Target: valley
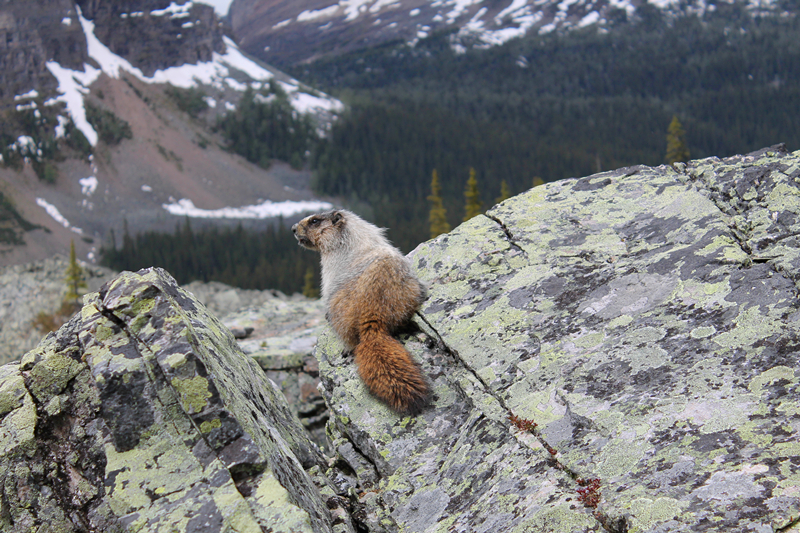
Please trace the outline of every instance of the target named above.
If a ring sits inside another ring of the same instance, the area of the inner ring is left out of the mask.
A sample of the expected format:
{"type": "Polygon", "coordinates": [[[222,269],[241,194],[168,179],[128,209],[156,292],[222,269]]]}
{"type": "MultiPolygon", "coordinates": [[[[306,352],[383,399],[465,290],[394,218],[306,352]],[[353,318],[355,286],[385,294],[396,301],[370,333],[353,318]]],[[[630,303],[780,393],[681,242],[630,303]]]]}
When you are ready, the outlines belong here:
{"type": "Polygon", "coordinates": [[[313,254],[300,255],[285,226],[305,212],[343,204],[389,230],[389,238],[407,253],[429,237],[431,175],[438,172],[446,221],[451,228],[463,221],[465,180],[474,171],[483,209],[538,184],[627,166],[663,164],[669,124],[679,118],[689,157],[728,156],[783,142],[793,151],[800,143],[795,123],[800,105],[800,53],[797,10],[784,3],[658,4],[583,2],[535,6],[523,0],[504,2],[364,2],[323,3],[234,0],[225,20],[199,1],[180,4],[149,0],[137,8],[102,3],[52,3],[59,42],[87,42],[54,62],[40,59],[54,54],[33,38],[21,48],[43,72],[29,79],[36,87],[9,86],[0,170],[0,264],[17,264],[65,252],[73,240],[83,261],[104,262],[116,269],[132,269],[162,261],[184,284],[194,279],[297,292],[315,267],[313,254]],[[216,250],[220,239],[236,251],[219,260],[188,248],[216,250]],[[260,253],[276,254],[269,268],[291,269],[290,277],[268,275],[260,253]],[[263,39],[278,39],[288,55],[263,39]],[[280,288],[260,285],[281,278],[280,288]],[[281,71],[255,58],[277,62],[281,71]]]}

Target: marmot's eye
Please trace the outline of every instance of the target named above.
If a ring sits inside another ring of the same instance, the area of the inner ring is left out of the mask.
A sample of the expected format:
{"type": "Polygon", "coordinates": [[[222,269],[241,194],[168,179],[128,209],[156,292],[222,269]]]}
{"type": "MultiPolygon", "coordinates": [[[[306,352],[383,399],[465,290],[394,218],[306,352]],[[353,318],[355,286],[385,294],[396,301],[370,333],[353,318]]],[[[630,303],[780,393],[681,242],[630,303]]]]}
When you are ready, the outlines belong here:
{"type": "Polygon", "coordinates": [[[321,219],[315,217],[309,220],[309,225],[315,226],[319,224],[321,221],[321,219]]]}

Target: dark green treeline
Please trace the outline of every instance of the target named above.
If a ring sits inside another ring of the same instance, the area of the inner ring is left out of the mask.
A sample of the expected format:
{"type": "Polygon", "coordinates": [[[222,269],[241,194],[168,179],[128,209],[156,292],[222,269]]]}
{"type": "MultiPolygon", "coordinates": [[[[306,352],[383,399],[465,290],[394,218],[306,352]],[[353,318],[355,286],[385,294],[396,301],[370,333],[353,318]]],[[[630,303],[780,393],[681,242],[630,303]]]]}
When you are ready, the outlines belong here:
{"type": "Polygon", "coordinates": [[[234,228],[207,228],[200,231],[193,230],[188,219],[176,229],[174,234],[147,232],[131,237],[127,232],[122,236],[122,247],[112,247],[109,242],[101,251],[102,264],[116,270],[134,270],[154,266],[165,268],[180,283],[187,283],[194,280],[217,281],[245,289],[277,289],[288,294],[300,292],[303,288],[305,274],[310,269],[318,273],[319,255],[313,252],[300,248],[291,231],[282,224],[272,225],[262,230],[249,230],[238,226],[234,228]]]}
{"type": "MultiPolygon", "coordinates": [[[[800,4],[791,0],[780,8],[791,16],[751,17],[742,3],[719,3],[703,17],[665,14],[645,2],[631,19],[622,10],[611,14],[608,32],[591,28],[513,40],[500,47],[454,54],[447,31],[421,41],[413,48],[398,42],[340,57],[284,68],[296,77],[344,100],[351,107],[322,142],[311,139],[309,126],[291,121],[283,95],[247,94],[242,109],[218,125],[228,139],[229,148],[266,167],[272,157],[313,166],[315,191],[354,206],[370,206],[364,216],[389,230],[388,237],[406,253],[430,236],[428,197],[433,169],[437,171],[448,224],[455,227],[464,217],[464,187],[473,167],[483,201],[499,197],[503,179],[513,195],[528,189],[538,178],[545,182],[638,164],[659,165],[666,159],[668,128],[674,116],[679,118],[691,158],[745,153],[784,141],[791,151],[800,148],[800,38],[800,4]]],[[[191,240],[174,237],[171,246],[206,246],[206,252],[180,251],[180,275],[219,280],[244,287],[266,287],[299,292],[308,266],[317,267],[317,255],[298,248],[288,229],[274,229],[260,235],[221,230],[207,236],[195,231],[191,240]],[[229,254],[227,248],[252,248],[252,252],[238,251],[236,261],[200,264],[197,255],[229,254]],[[219,249],[210,249],[210,242],[221,242],[219,249]]],[[[152,234],[133,248],[139,252],[161,238],[152,234]]],[[[163,264],[163,259],[152,257],[139,265],[163,264]]]]}
{"type": "MultiPolygon", "coordinates": [[[[645,3],[631,20],[620,10],[606,33],[593,28],[516,39],[500,47],[457,54],[451,51],[449,32],[419,42],[414,49],[397,42],[356,54],[289,68],[291,73],[346,100],[353,108],[315,152],[316,190],[373,205],[376,223],[398,230],[390,234],[406,252],[428,236],[426,198],[433,168],[438,171],[450,224],[458,223],[464,215],[462,193],[470,168],[475,168],[483,198],[498,198],[502,179],[514,194],[529,189],[536,175],[547,182],[636,164],[659,165],[665,160],[667,129],[673,117],[680,117],[692,158],[734,155],[785,141],[791,150],[800,147],[800,39],[800,21],[796,15],[752,18],[741,4],[719,4],[704,17],[667,15],[645,3]]],[[[785,7],[791,13],[798,13],[796,2],[785,7]]]]}

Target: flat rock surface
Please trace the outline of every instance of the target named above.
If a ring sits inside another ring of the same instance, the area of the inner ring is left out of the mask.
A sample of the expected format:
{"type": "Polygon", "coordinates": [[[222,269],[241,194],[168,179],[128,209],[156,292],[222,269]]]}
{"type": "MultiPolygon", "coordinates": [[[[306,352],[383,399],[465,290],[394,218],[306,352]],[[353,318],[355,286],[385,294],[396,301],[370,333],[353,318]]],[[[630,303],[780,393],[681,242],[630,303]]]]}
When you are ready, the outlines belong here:
{"type": "Polygon", "coordinates": [[[401,338],[431,379],[436,399],[419,417],[401,418],[369,395],[339,342],[330,334],[323,336],[317,349],[325,396],[332,408],[331,434],[341,454],[353,469],[370,530],[429,532],[449,531],[656,532],[699,531],[754,532],[800,530],[800,444],[798,271],[800,266],[800,155],[778,146],[748,155],[651,168],[634,167],[541,186],[508,200],[411,253],[412,262],[431,291],[416,321],[420,331],[401,338]]]}

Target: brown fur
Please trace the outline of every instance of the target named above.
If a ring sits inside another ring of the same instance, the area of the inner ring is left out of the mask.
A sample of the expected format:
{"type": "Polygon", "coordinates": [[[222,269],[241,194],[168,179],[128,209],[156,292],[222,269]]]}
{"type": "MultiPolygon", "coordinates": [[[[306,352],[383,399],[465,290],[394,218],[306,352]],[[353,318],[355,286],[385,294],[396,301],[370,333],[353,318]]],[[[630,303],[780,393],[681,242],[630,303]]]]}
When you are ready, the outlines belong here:
{"type": "Polygon", "coordinates": [[[391,336],[408,322],[425,298],[425,289],[413,273],[405,257],[384,238],[382,230],[347,211],[337,210],[307,217],[292,228],[301,246],[320,252],[322,261],[322,292],[328,306],[328,319],[334,330],[348,348],[353,350],[358,372],[370,391],[396,411],[406,414],[417,413],[428,402],[429,390],[427,382],[419,367],[402,344],[391,336]]]}

